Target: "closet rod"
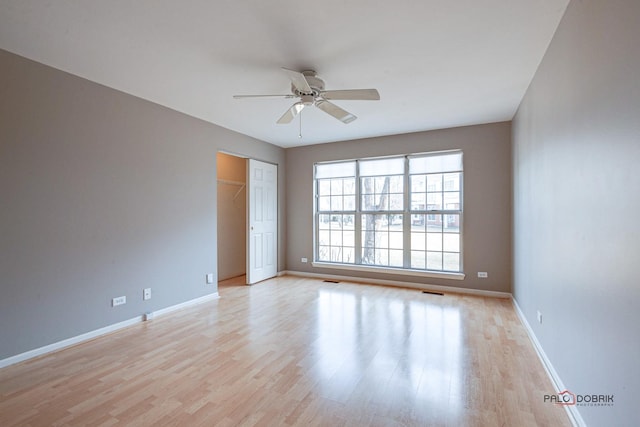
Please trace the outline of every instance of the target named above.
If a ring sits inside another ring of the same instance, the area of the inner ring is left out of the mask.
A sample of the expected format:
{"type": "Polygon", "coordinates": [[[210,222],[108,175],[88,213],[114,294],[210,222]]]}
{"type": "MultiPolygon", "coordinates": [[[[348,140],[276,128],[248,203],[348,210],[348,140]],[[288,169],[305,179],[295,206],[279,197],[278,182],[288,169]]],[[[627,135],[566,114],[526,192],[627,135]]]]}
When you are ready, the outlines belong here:
{"type": "Polygon", "coordinates": [[[221,184],[237,185],[240,186],[240,187],[233,197],[234,202],[235,201],[240,193],[245,187],[246,184],[243,182],[229,180],[221,179],[217,179],[218,183],[221,184]]]}
{"type": "Polygon", "coordinates": [[[237,185],[243,186],[246,184],[243,182],[230,180],[222,179],[218,179],[217,182],[222,184],[237,185]]]}

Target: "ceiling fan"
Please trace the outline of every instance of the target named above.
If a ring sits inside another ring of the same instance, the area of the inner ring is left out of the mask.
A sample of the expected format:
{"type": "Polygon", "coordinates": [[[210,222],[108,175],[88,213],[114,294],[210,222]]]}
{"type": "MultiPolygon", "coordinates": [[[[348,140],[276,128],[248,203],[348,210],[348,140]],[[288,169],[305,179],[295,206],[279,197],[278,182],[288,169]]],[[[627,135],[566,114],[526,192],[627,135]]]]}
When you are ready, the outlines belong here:
{"type": "Polygon", "coordinates": [[[287,98],[299,98],[300,100],[292,105],[277,121],[278,124],[289,124],[306,106],[315,106],[321,110],[346,124],[353,122],[357,117],[345,110],[329,101],[330,100],[379,100],[380,96],[376,89],[325,90],[325,86],[324,81],[317,76],[315,71],[310,70],[299,72],[284,68],[281,69],[287,73],[291,83],[291,94],[279,95],[235,95],[234,99],[253,98],[266,98],[270,97],[287,98]]]}

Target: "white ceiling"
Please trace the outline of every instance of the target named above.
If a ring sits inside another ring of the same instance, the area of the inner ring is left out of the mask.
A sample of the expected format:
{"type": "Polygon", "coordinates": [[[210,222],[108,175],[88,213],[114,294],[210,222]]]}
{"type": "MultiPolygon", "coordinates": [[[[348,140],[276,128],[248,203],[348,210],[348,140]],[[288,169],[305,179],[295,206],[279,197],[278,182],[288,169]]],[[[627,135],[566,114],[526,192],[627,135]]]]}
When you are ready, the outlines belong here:
{"type": "Polygon", "coordinates": [[[0,5],[0,48],[273,144],[285,147],[511,120],[567,6],[568,0],[282,0],[1,0],[0,5]],[[286,126],[274,123],[295,100],[287,99],[234,100],[231,95],[289,93],[291,83],[279,67],[301,70],[314,69],[325,81],[327,89],[378,88],[381,101],[334,101],[357,116],[358,120],[346,125],[313,107],[302,112],[302,139],[298,139],[298,119],[286,126]]]}

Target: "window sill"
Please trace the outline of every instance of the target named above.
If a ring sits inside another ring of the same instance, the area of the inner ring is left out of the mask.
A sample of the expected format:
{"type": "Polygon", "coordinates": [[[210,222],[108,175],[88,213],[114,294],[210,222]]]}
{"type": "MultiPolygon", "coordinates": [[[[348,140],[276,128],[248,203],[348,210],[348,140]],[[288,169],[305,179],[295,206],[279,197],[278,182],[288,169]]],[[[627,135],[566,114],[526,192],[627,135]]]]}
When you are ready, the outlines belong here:
{"type": "Polygon", "coordinates": [[[370,272],[388,274],[415,276],[447,279],[456,280],[465,280],[465,273],[444,272],[426,271],[422,270],[406,269],[389,267],[369,266],[349,264],[342,264],[322,262],[312,262],[313,267],[345,270],[370,272]]]}

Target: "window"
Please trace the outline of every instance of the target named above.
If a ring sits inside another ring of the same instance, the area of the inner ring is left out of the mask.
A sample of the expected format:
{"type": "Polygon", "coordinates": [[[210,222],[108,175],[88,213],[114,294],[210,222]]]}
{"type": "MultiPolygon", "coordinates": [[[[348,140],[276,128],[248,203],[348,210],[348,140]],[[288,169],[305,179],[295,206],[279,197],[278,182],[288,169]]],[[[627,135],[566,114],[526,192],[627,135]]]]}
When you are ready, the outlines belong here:
{"type": "Polygon", "coordinates": [[[462,215],[462,151],[451,151],[387,158],[364,159],[315,164],[315,262],[347,266],[367,266],[427,272],[462,273],[461,233],[462,215]]]}

